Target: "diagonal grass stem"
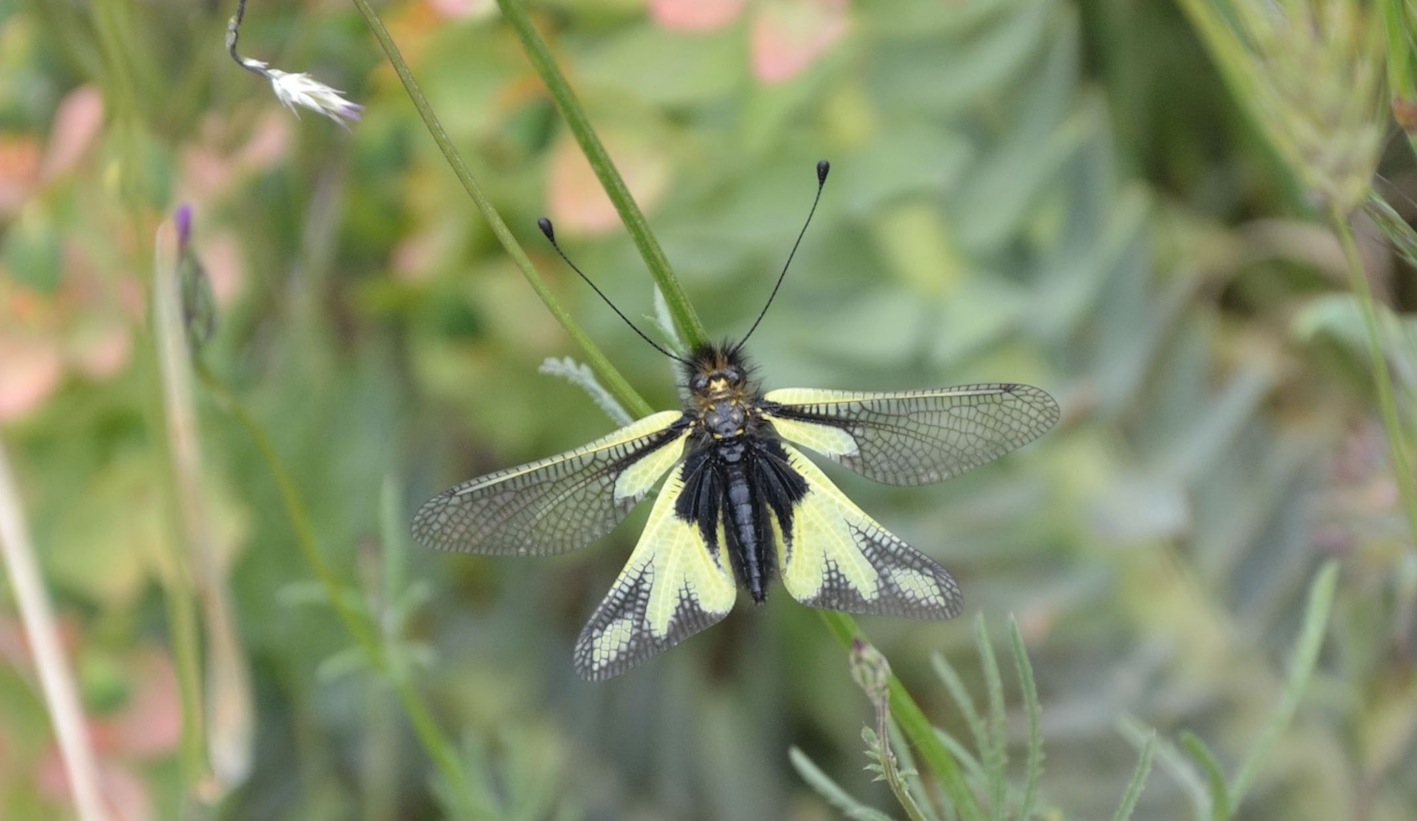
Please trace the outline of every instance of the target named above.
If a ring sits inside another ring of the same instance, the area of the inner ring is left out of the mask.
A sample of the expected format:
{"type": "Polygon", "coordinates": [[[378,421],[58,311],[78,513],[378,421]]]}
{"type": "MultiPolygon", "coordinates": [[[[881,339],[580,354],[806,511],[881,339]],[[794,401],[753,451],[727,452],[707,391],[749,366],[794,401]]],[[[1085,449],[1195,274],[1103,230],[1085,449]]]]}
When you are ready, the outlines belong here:
{"type": "Polygon", "coordinates": [[[706,343],[707,335],[692,305],[674,274],[665,255],[640,209],[595,131],[569,83],[551,55],[549,47],[531,21],[522,3],[515,0],[497,0],[503,16],[518,36],[532,65],[545,84],[552,98],[621,218],[660,290],[682,338],[693,348],[706,343]]]}
{"type": "Polygon", "coordinates": [[[636,417],[645,417],[654,410],[631,386],[556,298],[471,172],[427,100],[393,39],[367,0],[353,0],[402,83],[410,99],[441,153],[496,237],[548,310],[582,351],[591,367],[614,395],[636,417]]]}

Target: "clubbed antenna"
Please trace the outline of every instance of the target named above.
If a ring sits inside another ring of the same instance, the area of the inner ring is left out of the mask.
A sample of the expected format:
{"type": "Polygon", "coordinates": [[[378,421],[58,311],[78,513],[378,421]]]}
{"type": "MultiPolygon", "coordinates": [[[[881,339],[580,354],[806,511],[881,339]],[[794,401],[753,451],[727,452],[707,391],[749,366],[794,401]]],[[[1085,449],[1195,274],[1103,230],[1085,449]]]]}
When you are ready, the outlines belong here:
{"type": "Polygon", "coordinates": [[[767,302],[753,324],[740,342],[734,346],[734,351],[740,350],[761,322],[777,293],[784,279],[793,258],[811,221],[821,197],[823,188],[830,169],[830,163],[826,160],[820,160],[816,166],[818,185],[816,195],[806,220],[794,244],[767,302]]]}
{"type": "Polygon", "coordinates": [[[555,238],[554,227],[549,218],[543,217],[538,220],[538,226],[558,254],[595,292],[632,330],[652,347],[664,355],[687,366],[687,361],[669,351],[655,342],[635,325],[596,285],[575,263],[570,260],[555,238]]]}

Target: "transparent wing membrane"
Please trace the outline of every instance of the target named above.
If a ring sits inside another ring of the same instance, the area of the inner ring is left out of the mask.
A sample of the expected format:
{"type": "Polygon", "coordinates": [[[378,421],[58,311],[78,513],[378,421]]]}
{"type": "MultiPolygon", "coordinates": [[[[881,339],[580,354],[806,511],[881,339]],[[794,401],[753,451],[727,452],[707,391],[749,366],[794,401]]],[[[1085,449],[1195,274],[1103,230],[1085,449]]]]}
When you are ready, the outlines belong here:
{"type": "Polygon", "coordinates": [[[786,389],[766,393],[762,409],[782,437],[815,451],[871,479],[894,485],[916,485],[941,481],[978,467],[1030,442],[1051,428],[1059,419],[1059,406],[1048,393],[1032,386],[1015,384],[976,384],[929,390],[887,393],[786,389]]]}
{"type": "Polygon", "coordinates": [[[681,411],[657,413],[578,449],[532,463],[480,477],[451,488],[424,504],[413,518],[412,533],[416,541],[435,548],[491,555],[553,555],[577,549],[608,533],[643,498],[664,473],[680,459],[689,428],[681,411]]]}

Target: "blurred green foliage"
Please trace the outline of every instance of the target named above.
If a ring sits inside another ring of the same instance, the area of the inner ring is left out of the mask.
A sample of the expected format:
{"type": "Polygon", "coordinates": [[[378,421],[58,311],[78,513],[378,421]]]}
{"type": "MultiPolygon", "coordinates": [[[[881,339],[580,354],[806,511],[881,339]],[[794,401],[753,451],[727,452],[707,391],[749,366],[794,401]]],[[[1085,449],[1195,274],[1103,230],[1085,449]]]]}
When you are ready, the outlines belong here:
{"type": "MultiPolygon", "coordinates": [[[[877,719],[815,615],[780,594],[618,680],[589,686],[574,678],[569,646],[627,556],[645,513],[577,556],[529,562],[431,554],[406,542],[410,507],[457,480],[573,447],[612,424],[579,387],[537,371],[546,357],[579,356],[471,207],[351,4],[252,2],[242,33],[243,52],[289,71],[307,71],[367,107],[349,133],[311,114],[295,119],[220,46],[233,3],[117,0],[99,3],[0,0],[0,417],[110,789],[132,817],[172,818],[200,803],[219,818],[435,818],[459,803],[420,745],[392,681],[424,699],[487,818],[833,818],[822,783],[881,813],[905,812],[861,764],[862,728],[877,719]],[[250,673],[252,740],[248,776],[223,776],[181,749],[180,675],[215,639],[205,610],[200,641],[182,638],[174,603],[205,596],[182,525],[150,317],[155,228],[182,203],[195,213],[191,249],[210,279],[216,331],[196,357],[212,380],[197,389],[209,538],[250,673]],[[373,625],[385,672],[360,653],[304,557],[276,477],[227,400],[232,397],[271,439],[349,609],[373,625]],[[817,768],[809,784],[788,757],[794,747],[817,768]]],[[[1040,817],[1108,818],[1127,794],[1138,818],[1193,818],[1215,812],[1213,781],[1234,779],[1288,692],[1286,674],[1320,565],[1333,558],[1340,572],[1311,678],[1280,741],[1249,776],[1237,818],[1405,819],[1417,814],[1417,560],[1388,460],[1361,311],[1337,239],[1318,221],[1292,157],[1271,148],[1179,8],[1143,0],[767,0],[725,4],[720,21],[685,18],[686,2],[554,0],[532,4],[535,19],[642,207],[712,337],[741,335],[762,304],[813,194],[813,163],[829,157],[834,170],[815,223],[751,349],[767,385],[890,390],[987,379],[1036,383],[1062,400],[1064,424],[1035,446],[938,488],[888,489],[828,470],[877,519],[951,568],[990,625],[1015,617],[1041,708],[1040,817]],[[1138,795],[1129,791],[1146,727],[1157,730],[1153,770],[1138,795]]],[[[631,318],[654,315],[651,282],[509,28],[478,0],[409,0],[376,5],[450,135],[561,301],[652,405],[677,404],[672,371],[556,260],[534,228],[549,213],[566,248],[631,318]]],[[[1024,693],[1003,690],[969,623],[862,622],[929,717],[975,755],[1013,751],[1009,797],[1023,781],[1031,710],[1024,693]]],[[[1411,262],[1388,244],[1417,214],[1411,145],[1395,139],[1380,157],[1377,222],[1356,221],[1403,428],[1411,434],[1417,379],[1411,262]]],[[[0,587],[0,817],[50,819],[67,806],[48,724],[5,583],[0,587]]],[[[1003,789],[987,765],[972,782],[985,799],[1003,789]]],[[[1358,124],[1376,134],[1392,130],[1382,110],[1358,124]]],[[[1011,634],[997,633],[994,653],[1013,656],[1011,634]]]]}

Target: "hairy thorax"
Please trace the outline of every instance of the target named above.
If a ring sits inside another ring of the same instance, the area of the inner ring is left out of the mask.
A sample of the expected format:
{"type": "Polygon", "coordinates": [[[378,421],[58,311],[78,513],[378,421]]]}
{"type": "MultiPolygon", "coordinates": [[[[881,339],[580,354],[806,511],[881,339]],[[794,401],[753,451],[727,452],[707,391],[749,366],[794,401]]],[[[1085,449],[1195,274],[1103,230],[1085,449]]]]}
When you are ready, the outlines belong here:
{"type": "Polygon", "coordinates": [[[688,363],[689,411],[697,417],[697,426],[702,436],[715,443],[726,443],[743,436],[750,436],[756,432],[760,424],[758,417],[759,392],[750,376],[749,367],[738,351],[720,346],[708,346],[695,352],[688,363]]]}

